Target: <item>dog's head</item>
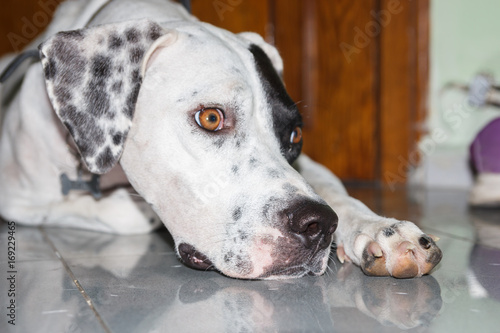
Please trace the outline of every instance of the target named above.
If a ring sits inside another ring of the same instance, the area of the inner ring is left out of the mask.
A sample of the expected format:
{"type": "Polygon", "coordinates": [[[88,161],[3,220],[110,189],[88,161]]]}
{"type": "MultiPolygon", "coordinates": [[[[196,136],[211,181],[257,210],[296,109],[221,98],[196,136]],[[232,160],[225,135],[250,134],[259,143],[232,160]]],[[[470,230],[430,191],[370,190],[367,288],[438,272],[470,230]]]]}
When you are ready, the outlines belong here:
{"type": "Polygon", "coordinates": [[[72,136],[89,171],[100,174],[107,173],[119,160],[132,185],[154,209],[174,237],[178,254],[187,265],[200,269],[215,269],[229,276],[239,278],[280,278],[323,273],[326,267],[332,239],[337,223],[337,216],[312,189],[291,165],[297,159],[302,146],[300,114],[287,93],[280,78],[282,62],[276,49],[255,34],[245,33],[236,35],[200,22],[179,23],[168,29],[149,21],[134,21],[107,25],[57,34],[41,45],[40,49],[49,96],[57,114],[72,136]]]}

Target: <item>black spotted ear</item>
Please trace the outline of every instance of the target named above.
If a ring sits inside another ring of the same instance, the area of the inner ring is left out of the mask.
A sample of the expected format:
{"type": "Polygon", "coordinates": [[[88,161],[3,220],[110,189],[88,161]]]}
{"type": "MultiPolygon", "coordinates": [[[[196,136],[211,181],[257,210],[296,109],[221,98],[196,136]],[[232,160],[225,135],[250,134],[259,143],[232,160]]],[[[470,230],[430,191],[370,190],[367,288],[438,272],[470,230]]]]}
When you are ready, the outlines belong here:
{"type": "Polygon", "coordinates": [[[174,33],[164,29],[156,23],[146,20],[125,22],[72,31],[58,33],[40,45],[39,49],[49,98],[56,113],[72,136],[88,169],[93,173],[102,174],[110,170],[118,161],[122,153],[125,139],[130,128],[142,80],[144,62],[162,36],[174,33]]]}

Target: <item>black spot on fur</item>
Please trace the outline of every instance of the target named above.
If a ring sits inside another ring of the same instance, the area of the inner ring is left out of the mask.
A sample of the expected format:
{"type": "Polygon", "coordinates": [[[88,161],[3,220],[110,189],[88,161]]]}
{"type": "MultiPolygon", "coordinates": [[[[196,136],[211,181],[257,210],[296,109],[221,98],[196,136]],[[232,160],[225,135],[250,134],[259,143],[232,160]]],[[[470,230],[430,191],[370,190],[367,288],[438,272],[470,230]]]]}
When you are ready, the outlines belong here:
{"type": "Polygon", "coordinates": [[[242,216],[242,208],[240,207],[238,207],[233,210],[233,212],[232,217],[234,221],[238,221],[242,216]]]}
{"type": "Polygon", "coordinates": [[[279,178],[283,175],[282,174],[279,170],[275,169],[273,169],[269,168],[267,171],[269,176],[272,178],[279,178]]]}
{"type": "Polygon", "coordinates": [[[78,46],[76,43],[62,39],[55,39],[50,50],[51,54],[47,55],[51,58],[55,58],[54,57],[64,65],[70,66],[74,62],[74,58],[78,51],[78,46]]]}
{"type": "Polygon", "coordinates": [[[251,168],[255,168],[257,166],[259,162],[256,158],[252,157],[249,160],[249,164],[251,168]]]}
{"type": "Polygon", "coordinates": [[[235,256],[234,252],[230,251],[224,255],[224,261],[227,263],[231,261],[235,256]]]}
{"type": "Polygon", "coordinates": [[[426,260],[426,262],[434,264],[436,264],[441,261],[442,257],[442,252],[439,248],[435,247],[431,252],[430,250],[430,254],[426,260]]]}
{"type": "Polygon", "coordinates": [[[86,90],[85,95],[87,102],[87,112],[92,115],[99,118],[103,116],[107,113],[114,113],[110,108],[110,96],[106,91],[103,83],[98,80],[91,80],[86,90]]]}
{"type": "Polygon", "coordinates": [[[44,74],[46,79],[49,80],[53,79],[56,75],[57,71],[57,66],[55,60],[52,58],[50,58],[44,69],[44,74]]]}
{"type": "Polygon", "coordinates": [[[225,137],[221,137],[223,136],[219,137],[216,141],[215,139],[214,144],[217,148],[221,148],[223,145],[225,141],[225,137]]]}
{"type": "Polygon", "coordinates": [[[366,250],[365,248],[362,254],[362,259],[364,263],[364,267],[367,269],[371,268],[374,265],[375,261],[375,257],[368,254],[367,248],[366,250]]]}
{"type": "Polygon", "coordinates": [[[139,69],[137,69],[133,71],[131,75],[131,83],[141,83],[142,79],[140,75],[139,69]]]}
{"type": "Polygon", "coordinates": [[[92,59],[91,70],[91,74],[95,77],[99,79],[107,79],[111,75],[112,61],[110,57],[103,55],[97,55],[92,59]]]}
{"type": "Polygon", "coordinates": [[[237,173],[238,175],[239,167],[237,165],[233,165],[231,169],[232,173],[236,175],[237,173]]]}
{"type": "Polygon", "coordinates": [[[431,246],[433,242],[428,236],[425,235],[419,238],[419,244],[425,249],[429,249],[431,246]]]}
{"type": "Polygon", "coordinates": [[[111,88],[112,91],[118,94],[122,92],[123,81],[122,83],[122,81],[118,81],[114,83],[111,88]]]}
{"type": "Polygon", "coordinates": [[[72,126],[72,125],[67,122],[63,122],[64,125],[67,129],[71,137],[74,137],[74,130],[72,126]]]}
{"type": "Polygon", "coordinates": [[[138,48],[133,48],[130,52],[130,53],[129,57],[131,62],[135,64],[139,63],[142,59],[144,54],[144,50],[142,48],[136,47],[138,48]]]}
{"type": "Polygon", "coordinates": [[[59,85],[54,90],[55,95],[58,102],[59,104],[60,102],[61,106],[64,106],[70,102],[72,98],[72,96],[70,92],[66,87],[59,85]]]}
{"type": "Polygon", "coordinates": [[[60,118],[64,121],[70,120],[70,121],[74,122],[78,120],[78,118],[82,118],[81,117],[77,112],[77,110],[75,106],[73,105],[69,105],[62,108],[61,109],[59,113],[60,118]]]}
{"type": "Polygon", "coordinates": [[[113,164],[114,160],[113,155],[110,148],[106,146],[106,149],[100,154],[96,160],[96,164],[99,169],[104,169],[108,167],[113,164]]]}
{"type": "Polygon", "coordinates": [[[285,183],[282,187],[286,192],[287,195],[290,196],[292,195],[298,191],[298,188],[295,186],[289,183],[285,183]]]}
{"type": "Polygon", "coordinates": [[[161,32],[160,28],[161,27],[156,24],[151,24],[149,28],[148,34],[148,38],[153,41],[157,39],[161,36],[161,32]]]}
{"type": "Polygon", "coordinates": [[[79,40],[83,39],[84,37],[84,33],[80,30],[74,30],[70,31],[67,31],[59,32],[58,35],[66,39],[79,40]]]}
{"type": "Polygon", "coordinates": [[[121,144],[123,139],[123,137],[122,133],[118,133],[114,135],[113,136],[112,141],[113,139],[113,144],[116,145],[116,146],[121,144]]]}
{"type": "Polygon", "coordinates": [[[124,45],[124,40],[120,37],[116,35],[112,35],[109,40],[109,48],[113,50],[116,50],[120,48],[124,45]]]}
{"type": "Polygon", "coordinates": [[[126,38],[128,42],[135,43],[137,43],[139,40],[140,35],[138,30],[134,28],[129,28],[125,33],[126,38]]]}
{"type": "Polygon", "coordinates": [[[390,237],[394,235],[395,234],[395,230],[391,228],[387,228],[383,230],[383,232],[386,237],[390,237]]]}
{"type": "Polygon", "coordinates": [[[240,230],[238,230],[240,240],[246,240],[248,238],[248,234],[244,231],[240,230]]]}
{"type": "Polygon", "coordinates": [[[140,89],[140,85],[138,82],[134,87],[131,92],[127,97],[126,106],[124,110],[125,115],[130,119],[132,120],[135,109],[135,104],[137,100],[139,93],[140,89]]]}
{"type": "Polygon", "coordinates": [[[79,149],[81,154],[84,156],[91,156],[95,154],[95,146],[90,142],[86,140],[80,139],[76,139],[75,142],[77,145],[79,149]]]}

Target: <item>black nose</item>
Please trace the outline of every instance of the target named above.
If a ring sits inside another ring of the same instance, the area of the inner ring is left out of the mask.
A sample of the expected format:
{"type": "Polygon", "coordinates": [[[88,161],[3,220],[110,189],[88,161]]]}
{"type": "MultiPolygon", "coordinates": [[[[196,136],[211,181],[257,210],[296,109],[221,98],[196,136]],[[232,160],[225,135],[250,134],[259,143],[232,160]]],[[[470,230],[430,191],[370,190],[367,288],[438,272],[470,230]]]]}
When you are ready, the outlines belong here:
{"type": "Polygon", "coordinates": [[[308,249],[316,247],[323,249],[329,247],[332,241],[332,237],[337,227],[338,222],[338,218],[335,212],[327,205],[313,201],[307,200],[296,204],[285,211],[288,221],[290,230],[304,245],[308,249]]]}

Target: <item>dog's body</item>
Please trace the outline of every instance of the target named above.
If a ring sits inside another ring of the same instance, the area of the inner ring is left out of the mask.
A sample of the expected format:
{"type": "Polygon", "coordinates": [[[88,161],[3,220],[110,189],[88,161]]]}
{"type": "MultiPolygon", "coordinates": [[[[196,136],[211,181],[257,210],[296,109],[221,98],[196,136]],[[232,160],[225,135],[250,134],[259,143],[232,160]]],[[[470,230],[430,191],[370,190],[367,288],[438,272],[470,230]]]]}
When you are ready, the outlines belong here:
{"type": "Polygon", "coordinates": [[[432,239],[411,223],[377,216],[357,200],[349,197],[339,180],[326,169],[301,154],[301,117],[280,81],[282,62],[276,49],[252,33],[234,34],[201,22],[190,16],[180,5],[162,0],[94,0],[65,2],[58,10],[52,23],[39,41],[42,66],[38,62],[28,67],[19,90],[3,87],[2,110],[5,114],[0,144],[0,213],[6,219],[29,225],[63,226],[124,234],[149,232],[164,223],[174,237],[177,251],[185,263],[198,269],[216,269],[229,276],[240,278],[282,278],[324,273],[337,221],[336,211],[340,221],[336,236],[338,258],[359,264],[367,274],[411,277],[425,275],[441,260],[441,252],[432,239]],[[84,191],[71,191],[65,196],[61,190],[61,177],[77,180],[81,161],[85,162],[84,173],[102,174],[100,187],[104,195],[98,199],[84,191]],[[133,194],[130,183],[139,195],[133,194]]]}

